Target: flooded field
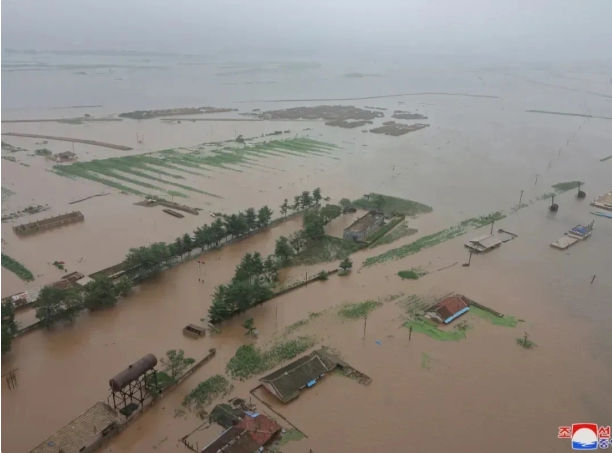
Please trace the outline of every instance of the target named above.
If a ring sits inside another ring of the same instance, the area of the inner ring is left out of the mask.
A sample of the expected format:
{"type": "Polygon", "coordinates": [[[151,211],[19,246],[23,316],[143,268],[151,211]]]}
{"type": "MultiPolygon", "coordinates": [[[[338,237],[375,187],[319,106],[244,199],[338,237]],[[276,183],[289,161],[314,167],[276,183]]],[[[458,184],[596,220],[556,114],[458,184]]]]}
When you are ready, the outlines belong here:
{"type": "MultiPolygon", "coordinates": [[[[75,143],[74,150],[87,175],[97,174],[144,194],[158,194],[201,211],[178,219],[156,207],[135,206],[143,197],[74,173],[68,178],[53,170],[55,163],[33,153],[42,146],[56,153],[74,149],[67,142],[3,136],[3,141],[28,151],[1,152],[17,161],[2,160],[3,216],[31,205],[49,205],[51,209],[2,223],[2,252],[28,268],[35,278],[28,282],[2,268],[2,297],[50,283],[66,273],[50,263],[63,261],[68,272],[91,273],[121,262],[130,248],[173,239],[214,221],[213,213],[231,214],[249,207],[271,206],[277,219],[282,201],[318,187],[332,203],[376,193],[415,200],[434,210],[406,220],[415,233],[353,254],[353,271],[345,277],[334,275],[268,301],[222,324],[220,333],[194,341],[181,333],[186,324],[203,324],[216,286],[229,281],[245,252],[272,254],[278,237],[291,235],[303,226],[299,216],[239,241],[183,263],[138,286],[113,309],[81,314],[72,324],[37,330],[17,338],[2,359],[3,373],[17,368],[18,388],[10,390],[2,383],[3,450],[27,452],[99,400],[108,399],[108,379],[149,352],[161,358],[169,349],[181,349],[198,361],[214,346],[218,354],[103,448],[105,452],[189,451],[179,440],[203,423],[192,412],[176,415],[186,394],[207,377],[226,373],[226,365],[239,346],[252,342],[263,348],[273,344],[292,326],[289,338],[305,334],[340,353],[345,361],[374,379],[367,387],[333,373],[286,405],[268,397],[267,402],[308,437],[283,445],[282,452],[336,452],[472,450],[476,439],[479,450],[513,453],[522,448],[546,453],[569,448],[556,438],[557,427],[582,420],[610,425],[612,350],[609,322],[612,317],[612,220],[596,218],[592,236],[564,252],[548,246],[571,227],[592,222],[590,202],[610,189],[612,171],[608,160],[612,132],[606,120],[562,115],[533,115],[524,110],[581,111],[586,92],[599,92],[598,83],[585,78],[579,92],[528,82],[527,78],[558,83],[531,71],[512,78],[500,71],[487,73],[489,83],[484,88],[467,73],[435,85],[422,73],[412,85],[399,83],[412,71],[346,80],[338,68],[316,88],[296,89],[295,81],[218,92],[215,99],[185,101],[185,94],[150,105],[126,105],[124,100],[87,111],[97,116],[147,108],[160,109],[197,105],[238,108],[242,112],[320,105],[324,102],[257,103],[254,99],[364,98],[342,103],[365,109],[377,94],[420,92],[472,93],[491,97],[432,95],[377,98],[374,105],[389,112],[374,121],[377,127],[397,108],[427,116],[430,127],[397,137],[326,126],[323,121],[163,122],[158,119],[68,124],[51,122],[2,124],[2,132],[63,136],[114,143],[135,148],[123,151],[75,143]],[[463,318],[470,326],[460,341],[439,341],[403,326],[408,314],[402,302],[412,295],[431,298],[454,292],[522,321],[515,327],[499,326],[468,312],[463,318]],[[240,135],[258,142],[315,140],[326,145],[325,152],[250,153],[244,161],[227,161],[220,166],[143,169],[127,172],[115,165],[109,177],[107,159],[132,159],[170,149],[183,154],[202,148],[202,159],[218,148],[201,144],[234,140],[240,135]],[[463,242],[489,232],[488,225],[412,254],[397,255],[396,249],[469,219],[497,211],[507,215],[494,225],[519,236],[490,253],[473,255],[469,268],[461,265],[470,258],[463,242]],[[17,237],[11,227],[77,209],[83,213],[85,221],[25,237],[17,237]],[[368,300],[383,301],[365,320],[338,317],[339,305],[368,300]],[[547,211],[552,184],[583,180],[586,200],[577,200],[574,189],[556,196],[559,212],[547,211]],[[417,267],[429,273],[416,280],[403,280],[396,273],[417,267]],[[251,316],[260,335],[251,340],[241,325],[251,316]],[[537,347],[528,351],[515,343],[526,332],[537,347]],[[206,261],[205,281],[195,259],[206,261]],[[110,193],[74,204],[68,203],[105,192],[110,193]],[[329,82],[337,72],[342,82],[329,82]],[[373,259],[387,252],[391,259],[373,259]]],[[[338,262],[283,268],[281,279],[295,281],[338,266],[338,262]]],[[[56,118],[58,110],[25,108],[3,111],[3,119],[56,118]]],[[[326,233],[336,237],[365,211],[343,215],[326,227],[326,233]]],[[[231,395],[248,399],[260,376],[234,381],[231,395]]],[[[609,102],[601,96],[586,95],[592,115],[610,116],[609,102]]],[[[221,427],[213,426],[192,437],[201,448],[218,435],[221,427]]],[[[24,326],[34,321],[33,309],[16,316],[24,326]]],[[[93,95],[73,104],[101,105],[93,95]]],[[[71,105],[73,99],[49,100],[54,105],[71,105]]]]}

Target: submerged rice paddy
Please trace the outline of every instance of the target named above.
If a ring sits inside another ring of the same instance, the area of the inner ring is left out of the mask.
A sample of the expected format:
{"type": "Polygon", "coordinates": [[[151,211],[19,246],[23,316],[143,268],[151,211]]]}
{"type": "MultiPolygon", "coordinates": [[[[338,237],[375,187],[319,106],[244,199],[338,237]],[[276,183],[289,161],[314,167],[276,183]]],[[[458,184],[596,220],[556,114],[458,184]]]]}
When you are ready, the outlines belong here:
{"type": "Polygon", "coordinates": [[[305,138],[288,139],[237,146],[228,146],[211,150],[204,145],[199,145],[191,149],[168,149],[154,153],[74,163],[70,165],[55,165],[53,169],[57,174],[68,177],[77,177],[97,182],[124,192],[140,196],[163,194],[186,198],[193,193],[222,198],[218,195],[186,184],[185,175],[189,175],[209,179],[211,173],[218,169],[240,172],[250,168],[258,167],[271,168],[261,164],[259,160],[271,157],[291,157],[326,156],[337,147],[333,145],[305,138]]]}

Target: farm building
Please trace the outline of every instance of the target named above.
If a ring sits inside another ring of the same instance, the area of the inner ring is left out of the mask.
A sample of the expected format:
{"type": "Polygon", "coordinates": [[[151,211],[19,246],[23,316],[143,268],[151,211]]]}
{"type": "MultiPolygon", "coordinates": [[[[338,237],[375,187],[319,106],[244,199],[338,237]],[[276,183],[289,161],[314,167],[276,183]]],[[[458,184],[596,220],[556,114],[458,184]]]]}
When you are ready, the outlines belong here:
{"type": "Polygon", "coordinates": [[[383,212],[373,211],[369,211],[367,214],[357,220],[343,231],[343,237],[345,240],[362,241],[370,234],[375,231],[383,225],[385,220],[383,212]]]}
{"type": "Polygon", "coordinates": [[[92,452],[107,440],[117,433],[121,420],[119,413],[103,402],[98,402],[84,413],[58,431],[52,436],[31,451],[31,453],[73,453],[92,452]]]}
{"type": "Polygon", "coordinates": [[[338,363],[321,356],[316,351],[311,354],[303,357],[276,371],[260,379],[264,387],[284,403],[286,403],[298,397],[301,389],[305,387],[312,387],[322,376],[335,368],[338,363]]]}
{"type": "Polygon", "coordinates": [[[426,310],[425,311],[428,318],[441,323],[447,324],[468,311],[470,303],[466,297],[461,295],[452,295],[444,298],[434,305],[426,310]]]}

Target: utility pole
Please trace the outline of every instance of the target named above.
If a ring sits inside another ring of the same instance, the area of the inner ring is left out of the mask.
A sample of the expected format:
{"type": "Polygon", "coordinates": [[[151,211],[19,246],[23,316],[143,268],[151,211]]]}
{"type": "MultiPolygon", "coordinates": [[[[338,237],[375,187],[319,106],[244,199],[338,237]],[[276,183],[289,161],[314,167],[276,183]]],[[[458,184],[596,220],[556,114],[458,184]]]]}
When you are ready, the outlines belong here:
{"type": "Polygon", "coordinates": [[[493,232],[493,226],[495,222],[495,221],[494,219],[491,223],[491,229],[490,233],[492,236],[493,232]]]}
{"type": "Polygon", "coordinates": [[[409,331],[409,341],[411,340],[411,336],[413,328],[414,327],[410,326],[409,331]]]}
{"type": "Polygon", "coordinates": [[[520,207],[522,200],[522,198],[524,190],[521,190],[520,198],[519,201],[519,205],[518,203],[519,207],[520,207]]]}
{"type": "Polygon", "coordinates": [[[275,324],[277,330],[278,324],[278,306],[276,306],[275,314],[276,318],[275,319],[275,324]]]}
{"type": "Polygon", "coordinates": [[[364,325],[363,340],[365,341],[366,330],[367,324],[368,315],[366,314],[364,317],[364,325]]]}
{"type": "Polygon", "coordinates": [[[534,175],[536,176],[535,183],[534,185],[537,185],[537,181],[538,181],[539,174],[534,175]]]}

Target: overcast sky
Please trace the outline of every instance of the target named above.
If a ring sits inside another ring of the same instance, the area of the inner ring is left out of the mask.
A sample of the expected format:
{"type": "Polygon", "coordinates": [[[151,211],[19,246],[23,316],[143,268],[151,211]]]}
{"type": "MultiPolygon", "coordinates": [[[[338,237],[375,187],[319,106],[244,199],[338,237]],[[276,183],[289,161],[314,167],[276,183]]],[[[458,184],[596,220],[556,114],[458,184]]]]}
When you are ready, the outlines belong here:
{"type": "Polygon", "coordinates": [[[241,49],[298,49],[318,51],[350,49],[357,52],[386,48],[401,48],[424,53],[494,55],[516,59],[563,59],[612,58],[612,0],[350,0],[114,0],[2,0],[2,48],[69,50],[95,49],[165,51],[208,54],[241,49]]]}

